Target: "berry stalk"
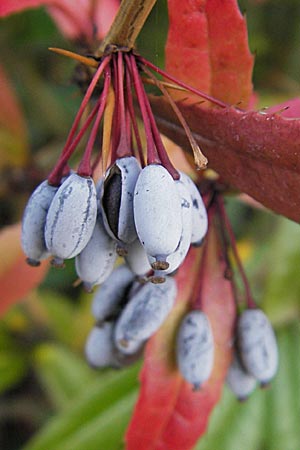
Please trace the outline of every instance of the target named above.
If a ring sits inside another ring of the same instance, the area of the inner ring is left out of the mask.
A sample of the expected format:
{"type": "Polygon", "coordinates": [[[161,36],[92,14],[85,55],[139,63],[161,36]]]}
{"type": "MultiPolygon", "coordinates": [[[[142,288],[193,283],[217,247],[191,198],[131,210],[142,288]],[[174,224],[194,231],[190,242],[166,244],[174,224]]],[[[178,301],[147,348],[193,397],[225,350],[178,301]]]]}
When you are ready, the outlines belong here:
{"type": "Polygon", "coordinates": [[[65,171],[68,161],[72,155],[83,136],[89,127],[91,123],[96,115],[101,101],[101,98],[96,104],[90,113],[86,121],[69,147],[66,152],[62,154],[59,160],[54,168],[48,177],[49,184],[54,186],[59,184],[63,175],[66,175],[65,171]]]}
{"type": "Polygon", "coordinates": [[[132,73],[133,81],[137,97],[143,120],[146,137],[147,145],[147,164],[161,164],[161,160],[158,156],[152,134],[152,129],[150,120],[145,102],[144,89],[138,70],[136,63],[135,57],[132,55],[129,56],[125,55],[128,65],[131,69],[132,73]]]}
{"type": "Polygon", "coordinates": [[[229,105],[197,89],[179,80],[153,64],[151,62],[140,56],[138,56],[138,60],[143,64],[162,76],[188,91],[195,94],[212,103],[223,108],[227,108],[229,105]]]}
{"type": "Polygon", "coordinates": [[[248,308],[257,308],[256,304],[253,299],[249,283],[241,261],[239,255],[237,247],[235,238],[231,224],[226,212],[223,199],[221,196],[217,196],[217,203],[219,208],[221,220],[222,220],[226,228],[235,260],[241,277],[244,285],[246,300],[248,308]]]}
{"type": "MultiPolygon", "coordinates": [[[[61,155],[56,166],[49,176],[48,179],[49,183],[54,185],[59,184],[61,177],[62,171],[65,165],[72,154],[81,138],[84,133],[80,133],[80,137],[75,146],[73,140],[83,114],[90,100],[94,90],[103,72],[107,66],[111,59],[111,56],[108,56],[103,59],[96,72],[91,82],[83,99],[72,126],[70,131],[65,145],[61,153],[61,155]]],[[[85,132],[92,120],[91,113],[87,120],[88,125],[85,124],[83,128],[85,132]]],[[[91,112],[95,113],[95,109],[91,112]]]]}
{"type": "Polygon", "coordinates": [[[118,146],[116,152],[117,157],[120,158],[128,156],[131,156],[132,153],[130,147],[129,136],[127,133],[126,113],[124,93],[124,72],[125,70],[123,62],[123,53],[118,51],[117,72],[116,76],[117,80],[118,88],[119,111],[120,115],[119,119],[120,129],[120,134],[118,146]]]}
{"type": "Polygon", "coordinates": [[[138,151],[138,155],[141,163],[142,168],[145,167],[145,161],[143,151],[142,144],[138,128],[138,126],[134,110],[134,106],[132,93],[131,88],[132,83],[130,75],[129,70],[126,70],[126,100],[127,106],[130,116],[134,134],[137,147],[138,151]]]}
{"type": "Polygon", "coordinates": [[[152,111],[148,98],[145,91],[143,93],[144,97],[144,101],[149,118],[151,126],[153,138],[157,149],[158,155],[163,165],[168,171],[172,176],[174,180],[179,180],[180,176],[178,172],[174,167],[171,162],[168,156],[162,141],[161,136],[158,130],[152,111]]]}
{"type": "Polygon", "coordinates": [[[81,176],[91,176],[92,174],[91,160],[91,156],[98,130],[99,130],[100,124],[106,105],[107,98],[111,81],[111,73],[110,68],[106,68],[105,73],[105,78],[103,91],[100,98],[100,102],[95,121],[90,134],[84,155],[78,169],[78,174],[81,176]]]}
{"type": "Polygon", "coordinates": [[[212,229],[212,221],[214,216],[215,210],[213,203],[208,210],[208,229],[206,237],[203,245],[201,258],[200,260],[198,273],[198,277],[195,284],[194,289],[194,294],[191,303],[193,310],[201,310],[202,306],[202,301],[203,285],[205,273],[208,254],[208,244],[210,236],[212,229]]]}

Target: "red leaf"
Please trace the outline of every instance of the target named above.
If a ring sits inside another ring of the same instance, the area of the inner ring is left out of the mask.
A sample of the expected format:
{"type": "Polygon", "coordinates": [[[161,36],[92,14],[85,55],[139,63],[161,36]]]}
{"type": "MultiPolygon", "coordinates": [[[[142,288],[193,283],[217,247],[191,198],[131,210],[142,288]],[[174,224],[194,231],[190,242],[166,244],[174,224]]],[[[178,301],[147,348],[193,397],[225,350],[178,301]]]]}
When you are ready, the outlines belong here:
{"type": "Polygon", "coordinates": [[[119,6],[119,0],[82,0],[78,1],[70,0],[62,0],[49,3],[48,11],[56,23],[58,27],[66,37],[73,40],[80,39],[83,37],[92,44],[97,37],[99,40],[103,39],[105,35],[108,31],[119,6]]]}
{"type": "MultiPolygon", "coordinates": [[[[246,22],[239,10],[236,0],[191,0],[187,1],[175,0],[168,0],[169,18],[170,25],[166,47],[166,67],[168,72],[179,79],[229,104],[239,103],[241,107],[246,107],[249,101],[252,90],[252,82],[253,56],[249,53],[246,22]]],[[[176,99],[186,97],[186,93],[176,93],[176,99]]]]}
{"type": "Polygon", "coordinates": [[[215,362],[212,375],[199,392],[194,392],[191,385],[184,381],[177,369],[174,360],[174,340],[179,323],[185,313],[189,308],[189,302],[198,273],[200,250],[192,249],[176,277],[179,289],[176,305],[163,326],[147,345],[144,364],[141,374],[141,386],[140,395],[126,435],[127,450],[189,450],[206,430],[208,420],[212,409],[219,399],[224,379],[231,356],[231,344],[235,310],[230,283],[224,279],[224,268],[218,256],[214,232],[210,231],[208,257],[206,262],[203,286],[203,301],[202,308],[209,317],[213,328],[215,343],[215,362]]]}
{"type": "Polygon", "coordinates": [[[44,5],[57,2],[59,0],[52,0],[54,1],[48,0],[1,0],[0,5],[0,17],[4,17],[10,15],[10,14],[20,12],[26,9],[31,8],[35,8],[44,5]]]}
{"type": "MultiPolygon", "coordinates": [[[[232,108],[220,109],[211,109],[203,108],[198,105],[187,105],[180,103],[180,108],[193,132],[195,138],[209,161],[209,167],[217,171],[221,176],[223,181],[249,195],[267,207],[278,213],[298,222],[300,221],[300,121],[287,119],[277,114],[269,114],[251,111],[247,112],[232,108]]],[[[181,126],[174,123],[174,114],[164,98],[152,98],[152,104],[160,130],[178,144],[189,151],[190,147],[185,134],[181,126]]]]}
{"type": "Polygon", "coordinates": [[[22,300],[27,294],[41,282],[48,268],[48,264],[45,260],[39,267],[33,268],[27,265],[25,258],[20,245],[20,240],[21,224],[15,224],[2,229],[0,233],[0,253],[3,255],[0,261],[0,316],[2,316],[8,308],[17,302],[22,300]]]}
{"type": "Polygon", "coordinates": [[[20,166],[25,165],[28,161],[28,139],[26,126],[21,109],[12,87],[2,66],[0,65],[0,137],[0,168],[6,167],[12,165],[20,166]]]}
{"type": "Polygon", "coordinates": [[[119,0],[59,0],[1,0],[0,5],[0,17],[4,17],[10,14],[22,11],[29,8],[35,8],[41,6],[47,6],[50,14],[55,21],[58,27],[65,36],[71,39],[76,39],[83,38],[92,43],[95,37],[95,25],[96,27],[96,36],[99,40],[103,38],[107,32],[115,15],[119,5],[119,0]]]}
{"type": "Polygon", "coordinates": [[[19,139],[23,141],[27,141],[27,133],[25,124],[22,112],[18,101],[16,97],[12,87],[6,74],[2,66],[0,64],[0,87],[1,85],[0,94],[0,127],[8,130],[12,133],[18,136],[19,139]]]}
{"type": "Polygon", "coordinates": [[[288,118],[300,118],[300,97],[296,97],[288,100],[276,105],[270,107],[265,111],[269,114],[270,113],[275,113],[279,114],[283,117],[288,118]]]}

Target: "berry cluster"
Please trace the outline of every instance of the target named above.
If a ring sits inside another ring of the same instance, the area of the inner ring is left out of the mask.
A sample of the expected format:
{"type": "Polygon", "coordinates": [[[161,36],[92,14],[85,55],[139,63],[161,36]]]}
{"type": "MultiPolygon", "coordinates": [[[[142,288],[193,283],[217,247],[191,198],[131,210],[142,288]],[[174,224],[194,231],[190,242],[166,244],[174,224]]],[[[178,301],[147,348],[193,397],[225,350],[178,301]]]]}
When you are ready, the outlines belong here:
{"type": "Polygon", "coordinates": [[[96,293],[93,299],[92,308],[93,315],[96,320],[96,325],[92,330],[87,340],[86,347],[86,356],[88,361],[92,366],[100,368],[108,366],[117,368],[132,363],[140,355],[145,343],[158,329],[166,318],[173,306],[177,292],[175,279],[167,276],[164,284],[142,283],[137,281],[134,273],[124,263],[116,268],[96,293]]]}
{"type": "Polygon", "coordinates": [[[226,271],[225,275],[231,282],[233,296],[236,304],[237,314],[237,318],[234,333],[233,348],[234,354],[232,363],[228,370],[227,379],[228,386],[237,398],[241,401],[245,400],[255,388],[258,382],[263,387],[268,385],[277,372],[278,366],[278,351],[276,339],[273,329],[270,322],[262,310],[259,309],[252,296],[250,287],[238,253],[235,239],[231,225],[224,206],[224,201],[221,195],[216,195],[213,206],[215,215],[217,219],[219,234],[223,257],[226,267],[226,271]],[[244,288],[244,292],[242,296],[238,295],[238,290],[235,282],[234,271],[232,267],[229,250],[232,254],[244,288]]]}
{"type": "Polygon", "coordinates": [[[125,256],[128,264],[137,275],[152,275],[152,282],[163,282],[166,275],[175,271],[183,261],[191,243],[196,244],[201,242],[207,230],[207,217],[205,207],[200,194],[193,182],[187,175],[178,172],[171,163],[161,140],[139,72],[138,59],[132,53],[118,52],[103,56],[84,98],[60,158],[47,180],[34,191],[26,207],[23,221],[22,244],[29,263],[35,265],[50,254],[54,265],[62,267],[64,259],[76,257],[76,271],[87,289],[103,282],[112,271],[117,254],[125,256]],[[84,154],[76,172],[70,170],[69,162],[81,139],[93,121],[93,124],[84,154]],[[133,89],[136,95],[143,120],[147,148],[145,160],[140,134],[133,108],[133,89]],[[76,136],[80,120],[89,103],[96,103],[76,136]],[[105,169],[104,176],[95,184],[93,176],[100,161],[105,169]],[[91,97],[103,72],[104,76],[103,88],[99,98],[91,97]],[[93,156],[96,138],[102,136],[102,150],[93,156]]]}
{"type": "MultiPolygon", "coordinates": [[[[215,186],[211,192],[211,199],[208,203],[208,235],[215,229],[218,245],[219,259],[225,269],[224,276],[230,281],[232,294],[236,305],[237,318],[234,331],[233,342],[234,357],[227,375],[227,384],[232,391],[239,400],[245,400],[255,388],[258,382],[263,387],[267,385],[276,374],[278,367],[278,350],[275,335],[271,325],[267,317],[257,306],[252,297],[249,285],[238,254],[232,228],[225,210],[223,198],[215,186]],[[237,274],[233,268],[237,267],[246,292],[241,296],[238,292],[235,279],[237,274]],[[235,267],[232,267],[231,254],[235,260],[235,267]]],[[[192,310],[184,316],[178,329],[176,344],[176,351],[178,368],[185,380],[192,384],[195,390],[199,389],[211,376],[214,364],[214,337],[209,318],[202,310],[202,291],[203,275],[207,261],[207,252],[208,238],[204,243],[195,293],[190,300],[192,310]]]]}
{"type": "MultiPolygon", "coordinates": [[[[152,65],[133,53],[118,49],[110,49],[101,58],[75,119],[64,148],[56,165],[46,180],[41,183],[32,194],[25,209],[22,226],[22,245],[29,264],[38,265],[41,260],[51,256],[53,266],[63,267],[65,259],[75,258],[76,271],[86,290],[91,292],[95,285],[103,284],[94,296],[92,310],[96,323],[86,342],[86,356],[91,365],[98,367],[121,367],[134,361],[140,354],[145,343],[158,329],[171,311],[177,294],[176,281],[172,276],[184,261],[191,245],[201,245],[214,216],[219,217],[222,250],[230,272],[225,231],[232,235],[220,196],[213,187],[209,190],[208,214],[199,190],[189,176],[176,170],[169,160],[154,119],[141,75],[142,70],[167,96],[174,111],[178,112],[163,84],[155,79],[145,65],[152,65]],[[84,135],[90,129],[84,153],[76,171],[71,169],[71,159],[84,135]],[[142,117],[146,146],[144,150],[134,107],[134,96],[142,117]],[[123,264],[114,269],[118,255],[124,258],[123,264]],[[104,171],[102,177],[95,176],[100,165],[104,171]],[[102,140],[101,151],[94,150],[102,140]],[[85,120],[78,131],[83,116],[86,112],[85,120]],[[99,96],[95,88],[100,88],[99,96]]],[[[246,397],[258,379],[264,385],[274,376],[277,366],[277,349],[271,326],[261,311],[257,310],[250,296],[246,281],[247,308],[238,318],[236,345],[239,352],[228,375],[228,383],[239,398],[246,397]]],[[[178,331],[176,349],[178,367],[183,377],[197,389],[210,377],[214,362],[214,338],[209,319],[202,310],[199,300],[184,317],[178,331]]],[[[191,141],[198,162],[205,165],[206,159],[197,150],[195,142],[191,141]]],[[[178,117],[186,130],[187,126],[179,112],[178,117]]],[[[205,247],[201,264],[205,264],[205,247]]],[[[236,250],[232,238],[231,249],[236,250]]]]}
{"type": "Polygon", "coordinates": [[[101,290],[96,293],[93,304],[96,325],[89,336],[86,347],[87,358],[93,366],[102,367],[107,365],[118,367],[134,360],[134,355],[138,354],[146,341],[158,329],[172,308],[177,292],[175,279],[170,277],[183,262],[191,245],[200,245],[207,231],[208,223],[206,209],[198,188],[186,174],[179,172],[172,166],[160,137],[140,75],[141,61],[131,53],[110,52],[102,58],[81,105],[60,158],[46,181],[42,182],[31,195],[24,213],[22,227],[22,244],[28,263],[34,266],[51,255],[53,266],[63,267],[65,259],[75,258],[76,271],[86,290],[91,292],[95,285],[102,284],[101,290]],[[76,171],[70,169],[70,160],[80,141],[93,122],[92,127],[82,159],[76,171]],[[140,133],[133,107],[133,96],[134,92],[140,109],[146,140],[146,154],[143,150],[140,133]],[[85,111],[91,104],[92,109],[78,132],[77,129],[85,111]],[[101,163],[105,170],[103,176],[95,180],[96,167],[101,163]],[[97,137],[102,139],[102,151],[95,155],[94,149],[97,137]],[[102,73],[104,77],[99,98],[94,94],[102,73]],[[113,270],[118,256],[123,256],[126,263],[113,270]]]}
{"type": "Polygon", "coordinates": [[[63,266],[65,259],[75,258],[76,270],[86,289],[90,290],[96,285],[103,283],[112,271],[118,254],[124,256],[127,263],[136,275],[150,278],[153,283],[165,282],[165,276],[174,272],[183,261],[191,244],[201,243],[207,229],[207,217],[205,207],[200,194],[193,182],[187,175],[180,173],[180,177],[176,182],[162,165],[152,164],[142,169],[134,156],[117,159],[95,186],[93,179],[72,173],[64,179],[59,187],[51,186],[47,180],[40,184],[29,199],[23,218],[22,245],[30,264],[37,265],[41,259],[53,255],[52,263],[56,266],[63,266]]]}

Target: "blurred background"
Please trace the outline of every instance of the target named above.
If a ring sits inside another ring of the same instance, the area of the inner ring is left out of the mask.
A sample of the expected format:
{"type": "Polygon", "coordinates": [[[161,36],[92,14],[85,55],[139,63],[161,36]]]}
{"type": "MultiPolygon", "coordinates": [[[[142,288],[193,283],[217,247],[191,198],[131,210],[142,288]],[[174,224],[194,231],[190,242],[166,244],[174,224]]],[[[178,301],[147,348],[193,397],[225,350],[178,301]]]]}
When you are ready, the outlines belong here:
{"type": "MultiPolygon", "coordinates": [[[[63,271],[51,268],[40,286],[3,313],[0,322],[0,450],[15,450],[23,448],[27,450],[116,450],[122,448],[122,437],[138,392],[137,376],[141,363],[122,371],[95,371],[89,368],[83,357],[84,342],[93,322],[90,311],[91,297],[79,287],[72,287],[76,277],[72,260],[63,271]]],[[[300,336],[299,323],[300,301],[300,226],[264,210],[256,209],[231,196],[226,202],[238,241],[240,252],[256,298],[271,319],[278,336],[281,360],[279,373],[269,390],[255,392],[245,404],[240,405],[225,387],[222,400],[215,410],[207,434],[195,448],[199,450],[300,450],[300,336]]],[[[44,8],[26,11],[1,20],[0,129],[0,226],[4,227],[19,221],[28,198],[34,187],[45,178],[59,155],[82,96],[74,81],[74,62],[49,52],[48,46],[72,49],[72,44],[62,36],[44,8]],[[11,98],[16,102],[12,113],[11,98]]],[[[299,95],[300,69],[300,4],[298,0],[243,1],[238,2],[247,16],[250,46],[256,57],[254,84],[258,97],[258,107],[270,106],[299,95]]],[[[138,49],[146,57],[162,68],[164,63],[164,47],[168,24],[166,1],[158,0],[139,38],[138,49]]],[[[1,249],[2,267],[10,255],[1,249]]],[[[0,303],[3,298],[0,285],[0,303]]]]}

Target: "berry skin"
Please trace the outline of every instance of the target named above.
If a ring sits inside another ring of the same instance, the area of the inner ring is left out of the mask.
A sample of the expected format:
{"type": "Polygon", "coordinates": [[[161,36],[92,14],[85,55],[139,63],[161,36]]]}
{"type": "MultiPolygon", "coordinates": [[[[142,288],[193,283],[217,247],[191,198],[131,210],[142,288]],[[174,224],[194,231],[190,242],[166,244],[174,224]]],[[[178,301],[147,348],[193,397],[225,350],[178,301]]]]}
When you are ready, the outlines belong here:
{"type": "Polygon", "coordinates": [[[110,317],[118,314],[121,309],[121,304],[126,301],[127,296],[127,292],[131,285],[134,279],[134,275],[125,264],[117,267],[95,293],[92,304],[92,311],[93,315],[98,322],[105,320],[110,317]]]}
{"type": "Polygon", "coordinates": [[[49,254],[45,241],[44,232],[47,214],[49,208],[58,188],[53,186],[49,185],[47,180],[45,180],[36,188],[29,199],[24,212],[22,222],[22,230],[21,241],[23,250],[27,257],[27,261],[30,265],[35,266],[39,265],[40,260],[47,258],[49,254]]]}
{"type": "Polygon", "coordinates": [[[115,360],[114,355],[115,348],[114,348],[112,336],[113,336],[113,324],[110,322],[105,322],[100,325],[93,327],[87,339],[85,347],[85,352],[86,358],[88,362],[91,366],[96,368],[113,367],[119,367],[115,360]]]}
{"type": "Polygon", "coordinates": [[[114,343],[116,347],[120,353],[127,356],[136,354],[137,353],[142,349],[145,344],[147,340],[148,339],[138,340],[132,340],[134,339],[128,340],[122,340],[116,341],[116,339],[115,335],[116,331],[115,330],[114,337],[114,343]]]}
{"type": "Polygon", "coordinates": [[[51,204],[47,215],[45,231],[45,239],[48,250],[54,256],[62,260],[77,256],[87,244],[93,232],[97,215],[97,209],[96,190],[93,180],[89,177],[85,178],[73,173],[72,173],[61,186],[56,193],[51,204]]]}
{"type": "MultiPolygon", "coordinates": [[[[180,240],[176,249],[176,250],[167,257],[167,262],[169,266],[166,270],[162,271],[157,271],[155,276],[163,276],[167,274],[170,274],[177,270],[184,260],[190,247],[192,230],[192,206],[191,197],[188,190],[180,178],[175,184],[179,196],[181,200],[181,208],[182,228],[180,240]]],[[[155,259],[149,255],[149,260],[152,265],[155,261],[155,259]]]]}
{"type": "Polygon", "coordinates": [[[134,347],[135,343],[146,340],[155,333],[162,324],[171,310],[176,296],[177,290],[176,283],[173,278],[167,277],[165,283],[159,285],[148,282],[135,291],[123,310],[116,324],[115,335],[115,342],[118,349],[122,352],[128,352],[128,348],[134,347]]]}
{"type": "Polygon", "coordinates": [[[182,376],[187,381],[193,385],[195,390],[198,390],[202,385],[210,376],[212,371],[214,358],[214,346],[212,330],[207,316],[202,311],[192,311],[186,315],[181,323],[177,337],[177,363],[182,376]]]}
{"type": "Polygon", "coordinates": [[[237,343],[242,363],[246,370],[262,384],[267,384],[276,374],[278,367],[278,351],[276,339],[273,329],[266,315],[260,309],[246,309],[241,315],[238,320],[237,327],[237,343]]]}
{"type": "Polygon", "coordinates": [[[131,365],[141,357],[142,343],[135,353],[131,355],[125,355],[119,352],[114,345],[113,338],[115,322],[107,321],[99,325],[94,326],[87,339],[85,347],[85,353],[88,363],[95,368],[102,368],[109,367],[117,369],[131,365]]]}
{"type": "Polygon", "coordinates": [[[141,169],[136,157],[131,156],[122,158],[116,160],[115,164],[107,171],[103,184],[101,194],[101,201],[104,224],[110,236],[126,244],[132,243],[137,237],[133,214],[133,197],[135,185],[141,169]]]}
{"type": "Polygon", "coordinates": [[[137,181],[134,194],[134,216],[136,228],[138,236],[148,255],[154,257],[158,265],[151,265],[155,269],[167,269],[166,257],[175,251],[179,243],[182,230],[181,207],[181,203],[175,183],[168,171],[162,165],[151,164],[143,169],[140,174],[137,181]]]}
{"type": "Polygon", "coordinates": [[[117,257],[116,248],[116,243],[106,232],[101,215],[98,214],[94,230],[90,239],[87,245],[75,259],[76,271],[79,277],[83,280],[85,288],[89,291],[93,288],[93,286],[104,282],[112,272],[117,257]]]}
{"type": "Polygon", "coordinates": [[[143,276],[152,269],[151,268],[146,251],[138,239],[135,240],[135,241],[127,246],[127,254],[125,257],[126,262],[130,268],[135,274],[139,276],[143,276]]]}
{"type": "Polygon", "coordinates": [[[208,227],[208,223],[207,212],[203,200],[199,191],[194,183],[190,177],[184,173],[180,171],[180,179],[185,185],[189,192],[191,197],[192,209],[192,229],[191,244],[196,245],[201,245],[202,241],[206,234],[208,227]]]}
{"type": "Polygon", "coordinates": [[[237,354],[235,353],[230,367],[228,371],[226,381],[229,388],[237,398],[241,402],[246,400],[256,387],[257,383],[256,379],[250,374],[246,372],[241,363],[239,358],[237,354]]]}

